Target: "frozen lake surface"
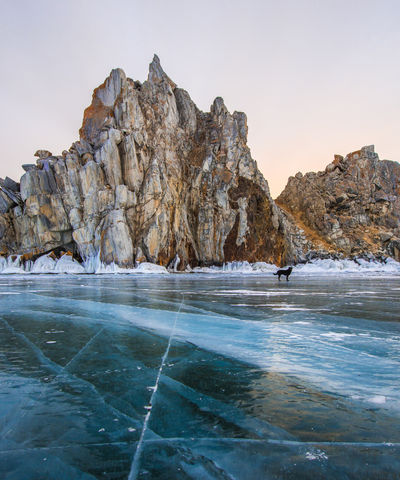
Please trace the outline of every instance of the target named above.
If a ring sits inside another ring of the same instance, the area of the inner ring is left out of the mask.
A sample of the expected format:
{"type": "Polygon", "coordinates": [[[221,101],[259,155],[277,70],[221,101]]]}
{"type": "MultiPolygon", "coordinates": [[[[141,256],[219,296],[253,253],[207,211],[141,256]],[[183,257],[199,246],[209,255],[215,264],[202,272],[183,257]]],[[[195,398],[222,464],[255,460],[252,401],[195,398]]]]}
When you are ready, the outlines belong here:
{"type": "Polygon", "coordinates": [[[0,275],[0,478],[16,480],[130,479],[400,479],[400,276],[292,275],[290,282],[279,281],[270,274],[247,275],[195,274],[167,275],[0,275]]]}

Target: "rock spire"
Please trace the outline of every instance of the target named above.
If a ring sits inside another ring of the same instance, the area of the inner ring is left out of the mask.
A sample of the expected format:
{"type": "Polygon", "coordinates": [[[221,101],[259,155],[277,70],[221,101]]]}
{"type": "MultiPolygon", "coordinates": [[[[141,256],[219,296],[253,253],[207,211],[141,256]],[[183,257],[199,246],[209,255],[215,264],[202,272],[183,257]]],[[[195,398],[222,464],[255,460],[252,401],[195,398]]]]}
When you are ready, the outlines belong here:
{"type": "Polygon", "coordinates": [[[5,253],[40,254],[59,248],[70,249],[84,260],[97,255],[104,262],[129,267],[142,260],[167,265],[177,256],[181,259],[179,266],[216,264],[233,260],[265,261],[281,263],[294,259],[298,253],[290,235],[287,221],[271,198],[267,183],[258,169],[247,145],[247,121],[245,113],[228,111],[221,97],[216,98],[208,113],[200,112],[186,91],[178,87],[165,73],[156,54],[149,68],[148,79],[143,83],[129,79],[121,69],[112,70],[108,78],[94,91],[91,105],[85,110],[79,140],[58,157],[45,150],[38,150],[36,164],[25,164],[26,172],[21,179],[18,198],[5,197],[1,191],[0,248],[5,253]]]}

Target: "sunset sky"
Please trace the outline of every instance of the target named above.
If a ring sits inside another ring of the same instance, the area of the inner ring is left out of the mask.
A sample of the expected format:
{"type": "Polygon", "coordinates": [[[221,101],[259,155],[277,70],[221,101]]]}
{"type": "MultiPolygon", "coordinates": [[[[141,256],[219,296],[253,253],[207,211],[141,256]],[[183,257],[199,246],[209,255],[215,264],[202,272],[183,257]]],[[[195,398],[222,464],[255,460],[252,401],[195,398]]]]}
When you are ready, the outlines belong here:
{"type": "Polygon", "coordinates": [[[129,77],[144,81],[154,53],[158,54],[165,71],[179,86],[187,90],[199,108],[207,112],[215,96],[222,96],[229,110],[244,111],[248,117],[250,149],[276,198],[291,174],[324,169],[335,153],[344,154],[373,143],[381,159],[400,160],[400,1],[380,0],[319,0],[275,1],[249,0],[155,1],[52,0],[18,1],[0,0],[1,11],[0,48],[1,57],[0,176],[19,179],[23,172],[21,164],[34,162],[33,152],[42,147],[58,155],[77,139],[84,108],[90,104],[93,89],[101,84],[112,68],[121,67],[129,77]]]}

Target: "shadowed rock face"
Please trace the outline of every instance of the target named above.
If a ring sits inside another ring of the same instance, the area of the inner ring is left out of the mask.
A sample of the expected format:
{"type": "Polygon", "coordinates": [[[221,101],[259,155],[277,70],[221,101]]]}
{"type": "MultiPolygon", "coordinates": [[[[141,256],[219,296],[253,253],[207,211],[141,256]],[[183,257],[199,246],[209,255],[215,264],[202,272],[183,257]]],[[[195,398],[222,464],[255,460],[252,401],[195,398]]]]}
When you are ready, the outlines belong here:
{"type": "Polygon", "coordinates": [[[400,261],[400,163],[385,160],[381,161],[371,145],[344,157],[336,155],[333,163],[329,164],[324,172],[301,174],[289,178],[288,184],[276,201],[279,206],[290,215],[298,225],[302,225],[315,248],[344,253],[346,256],[364,253],[371,253],[375,255],[389,255],[400,261]]]}
{"type": "Polygon", "coordinates": [[[37,151],[37,167],[29,165],[20,182],[21,205],[7,204],[0,223],[1,250],[10,253],[43,252],[65,245],[72,245],[83,259],[99,253],[104,263],[116,262],[119,266],[132,266],[136,260],[146,260],[166,265],[178,254],[182,260],[179,266],[218,263],[231,260],[268,261],[283,263],[296,258],[298,252],[289,233],[293,229],[271,199],[267,183],[258,169],[247,146],[247,122],[245,114],[239,112],[229,113],[220,97],[215,100],[209,113],[199,111],[186,92],[175,85],[164,72],[156,55],[150,66],[148,80],[142,84],[127,78],[121,69],[113,70],[105,82],[94,91],[92,103],[85,111],[79,140],[60,156],[54,156],[46,150],[37,151]]]}

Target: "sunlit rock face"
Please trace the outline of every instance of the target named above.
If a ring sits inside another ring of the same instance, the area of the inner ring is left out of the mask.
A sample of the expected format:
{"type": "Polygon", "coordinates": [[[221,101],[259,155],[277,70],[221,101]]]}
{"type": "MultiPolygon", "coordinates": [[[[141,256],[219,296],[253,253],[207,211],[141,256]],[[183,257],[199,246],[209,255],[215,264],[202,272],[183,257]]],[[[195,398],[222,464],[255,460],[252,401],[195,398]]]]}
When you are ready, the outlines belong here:
{"type": "Polygon", "coordinates": [[[129,267],[138,259],[167,265],[178,255],[181,260],[180,266],[217,263],[234,260],[263,261],[282,263],[296,258],[299,253],[289,233],[289,224],[271,198],[267,183],[258,169],[247,146],[247,122],[245,114],[239,112],[229,113],[221,98],[216,98],[208,114],[199,111],[187,92],[179,88],[164,72],[156,55],[150,66],[148,80],[142,84],[127,78],[121,69],[113,70],[105,82],[94,91],[92,103],[85,111],[79,140],[60,156],[54,156],[46,150],[38,150],[37,166],[26,165],[26,172],[21,179],[21,203],[8,205],[0,223],[1,249],[9,253],[45,252],[60,246],[71,245],[83,259],[98,254],[103,262],[129,267]]]}
{"type": "Polygon", "coordinates": [[[333,162],[327,166],[324,172],[301,174],[289,178],[288,184],[277,200],[278,205],[303,228],[315,249],[340,252],[348,256],[369,253],[376,255],[391,256],[400,261],[400,163],[379,159],[372,146],[366,146],[360,150],[349,154],[345,157],[336,154],[333,162]]]}

